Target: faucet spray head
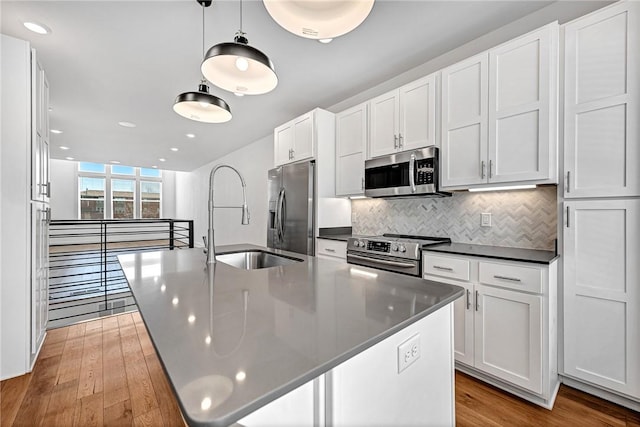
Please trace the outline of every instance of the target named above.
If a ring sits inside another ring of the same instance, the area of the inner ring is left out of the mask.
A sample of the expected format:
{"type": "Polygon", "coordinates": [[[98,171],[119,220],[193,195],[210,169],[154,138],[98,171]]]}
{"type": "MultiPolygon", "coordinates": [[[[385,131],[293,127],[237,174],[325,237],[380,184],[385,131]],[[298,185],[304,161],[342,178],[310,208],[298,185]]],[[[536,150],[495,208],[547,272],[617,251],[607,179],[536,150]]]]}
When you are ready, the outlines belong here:
{"type": "Polygon", "coordinates": [[[242,209],[242,219],[241,224],[244,225],[248,225],[250,220],[250,216],[248,206],[245,204],[243,204],[242,209]]]}

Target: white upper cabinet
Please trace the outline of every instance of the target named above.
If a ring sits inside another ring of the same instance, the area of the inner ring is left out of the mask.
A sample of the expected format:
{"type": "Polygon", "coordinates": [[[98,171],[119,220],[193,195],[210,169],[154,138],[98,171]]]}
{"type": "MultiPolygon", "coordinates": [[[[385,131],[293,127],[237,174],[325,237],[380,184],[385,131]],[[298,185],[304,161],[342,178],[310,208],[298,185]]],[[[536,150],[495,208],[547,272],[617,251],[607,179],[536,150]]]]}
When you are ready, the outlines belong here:
{"type": "Polygon", "coordinates": [[[336,196],[341,196],[360,195],[364,193],[364,165],[367,142],[367,104],[364,103],[337,114],[336,115],[336,196]]]}
{"type": "Polygon", "coordinates": [[[31,53],[31,70],[32,78],[31,87],[32,97],[31,101],[33,122],[31,146],[31,199],[39,201],[48,202],[50,194],[49,161],[49,143],[50,139],[49,124],[49,83],[44,70],[37,60],[36,53],[32,48],[31,53]]]}
{"type": "Polygon", "coordinates": [[[497,183],[557,183],[557,110],[558,24],[553,23],[447,68],[442,71],[442,107],[441,118],[442,140],[441,167],[443,188],[459,189],[497,183]]]}
{"type": "Polygon", "coordinates": [[[274,131],[274,160],[275,166],[302,160],[313,158],[315,146],[314,141],[314,128],[313,111],[296,118],[278,127],[274,131]]]}
{"type": "Polygon", "coordinates": [[[632,1],[619,3],[593,13],[567,24],[565,28],[565,66],[564,139],[565,197],[608,197],[640,195],[640,111],[638,105],[640,101],[640,29],[638,23],[640,11],[640,3],[632,1]]]}
{"type": "Polygon", "coordinates": [[[640,285],[640,269],[638,261],[640,250],[640,200],[634,199],[619,200],[586,200],[565,202],[564,235],[564,374],[581,379],[640,400],[640,285]]]}
{"type": "Polygon", "coordinates": [[[489,137],[488,142],[489,182],[495,183],[537,180],[535,181],[557,180],[557,100],[558,40],[559,28],[557,24],[551,24],[541,29],[493,49],[489,50],[489,137]]]}
{"type": "Polygon", "coordinates": [[[441,131],[442,135],[441,152],[441,178],[443,187],[452,187],[486,183],[487,130],[488,104],[488,53],[483,53],[456,64],[442,71],[442,92],[441,131]]]}
{"type": "Polygon", "coordinates": [[[396,152],[414,149],[436,144],[435,119],[436,75],[432,74],[373,99],[369,101],[370,123],[370,133],[369,158],[390,154],[396,152]]]}

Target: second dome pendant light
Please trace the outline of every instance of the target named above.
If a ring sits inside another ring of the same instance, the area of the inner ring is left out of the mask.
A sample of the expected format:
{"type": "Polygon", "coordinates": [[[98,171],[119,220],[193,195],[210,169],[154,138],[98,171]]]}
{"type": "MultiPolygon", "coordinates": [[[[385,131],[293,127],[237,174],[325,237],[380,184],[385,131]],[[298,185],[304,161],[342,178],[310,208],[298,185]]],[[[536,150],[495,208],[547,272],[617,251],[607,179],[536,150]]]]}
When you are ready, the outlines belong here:
{"type": "Polygon", "coordinates": [[[242,0],[240,0],[240,29],[236,33],[234,41],[216,44],[208,50],[202,63],[201,70],[205,78],[213,84],[221,88],[239,95],[256,95],[268,93],[278,85],[278,79],[272,62],[264,53],[248,44],[248,40],[242,29],[242,0]]]}

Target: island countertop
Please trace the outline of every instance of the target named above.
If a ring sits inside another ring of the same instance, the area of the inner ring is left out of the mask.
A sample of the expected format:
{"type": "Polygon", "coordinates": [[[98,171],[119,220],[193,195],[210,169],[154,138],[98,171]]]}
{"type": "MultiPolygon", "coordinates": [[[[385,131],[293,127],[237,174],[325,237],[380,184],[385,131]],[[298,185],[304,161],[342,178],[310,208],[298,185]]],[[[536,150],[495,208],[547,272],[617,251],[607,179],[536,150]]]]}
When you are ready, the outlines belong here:
{"type": "Polygon", "coordinates": [[[321,375],[345,361],[462,296],[463,290],[459,287],[298,254],[250,245],[218,247],[218,254],[243,251],[265,251],[303,260],[290,265],[252,270],[239,269],[220,262],[207,267],[202,249],[173,250],[122,255],[118,257],[148,331],[178,399],[183,415],[190,426],[222,426],[231,424],[268,403],[321,375]]]}

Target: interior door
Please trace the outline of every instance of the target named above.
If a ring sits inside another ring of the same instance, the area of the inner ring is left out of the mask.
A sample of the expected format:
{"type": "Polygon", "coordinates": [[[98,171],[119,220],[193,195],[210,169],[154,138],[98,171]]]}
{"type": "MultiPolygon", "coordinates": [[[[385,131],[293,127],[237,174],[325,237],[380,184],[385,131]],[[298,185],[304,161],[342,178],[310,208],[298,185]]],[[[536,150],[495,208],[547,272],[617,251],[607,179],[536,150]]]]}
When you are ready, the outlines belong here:
{"type": "Polygon", "coordinates": [[[282,249],[308,255],[314,255],[315,250],[313,237],[314,223],[314,162],[302,162],[283,166],[283,208],[281,213],[283,221],[282,226],[283,240],[282,249]]]}

